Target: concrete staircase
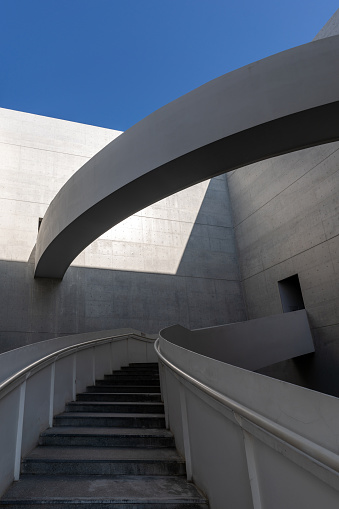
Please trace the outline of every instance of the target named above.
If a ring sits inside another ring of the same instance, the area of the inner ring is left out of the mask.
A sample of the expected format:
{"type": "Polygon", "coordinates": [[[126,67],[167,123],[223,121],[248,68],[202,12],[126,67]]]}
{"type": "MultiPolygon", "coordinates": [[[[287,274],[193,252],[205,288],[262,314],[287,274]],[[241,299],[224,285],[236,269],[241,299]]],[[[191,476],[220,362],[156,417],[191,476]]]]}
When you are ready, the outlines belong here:
{"type": "Polygon", "coordinates": [[[40,437],[40,444],[23,460],[20,480],[12,484],[0,502],[0,506],[25,509],[66,507],[74,509],[87,508],[141,509],[145,508],[162,509],[208,509],[208,504],[193,484],[186,482],[184,461],[176,451],[173,436],[165,427],[164,411],[161,399],[158,368],[157,364],[131,364],[97,382],[84,393],[77,396],[77,401],[68,404],[65,412],[54,418],[54,427],[43,432],[40,437]]]}

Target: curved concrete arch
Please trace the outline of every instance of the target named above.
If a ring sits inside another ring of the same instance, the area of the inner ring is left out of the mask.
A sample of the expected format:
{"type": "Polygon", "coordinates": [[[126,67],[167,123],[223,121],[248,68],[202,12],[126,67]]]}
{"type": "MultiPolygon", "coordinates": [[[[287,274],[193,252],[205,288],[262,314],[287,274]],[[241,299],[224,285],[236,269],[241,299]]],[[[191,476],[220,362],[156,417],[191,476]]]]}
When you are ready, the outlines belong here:
{"type": "Polygon", "coordinates": [[[97,154],[70,178],[51,203],[42,222],[37,241],[35,277],[50,277],[61,278],[72,261],[85,247],[110,228],[135,212],[171,194],[208,178],[263,159],[339,139],[339,35],[307,44],[272,56],[222,76],[198,88],[156,111],[126,131],[97,154]]]}

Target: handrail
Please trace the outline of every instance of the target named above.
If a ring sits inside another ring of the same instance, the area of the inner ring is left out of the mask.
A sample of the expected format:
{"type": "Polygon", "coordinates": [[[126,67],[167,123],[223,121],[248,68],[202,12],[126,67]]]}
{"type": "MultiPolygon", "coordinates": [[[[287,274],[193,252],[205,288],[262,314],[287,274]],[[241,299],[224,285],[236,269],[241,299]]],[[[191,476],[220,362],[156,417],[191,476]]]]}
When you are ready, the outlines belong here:
{"type": "Polygon", "coordinates": [[[40,366],[42,368],[54,362],[61,356],[66,353],[69,355],[73,352],[83,348],[87,346],[94,345],[97,343],[101,343],[105,341],[118,339],[131,336],[135,336],[143,340],[153,341],[153,340],[135,333],[129,333],[125,334],[121,334],[116,336],[109,336],[86,341],[60,349],[37,360],[27,366],[9,377],[0,383],[0,400],[5,394],[3,392],[25,375],[27,374],[26,379],[28,378],[31,371],[35,370],[40,366]]]}
{"type": "Polygon", "coordinates": [[[240,426],[239,418],[237,418],[237,414],[253,423],[281,440],[285,441],[290,445],[318,462],[322,463],[326,467],[339,473],[339,455],[338,455],[284,427],[248,408],[217,391],[200,382],[177,367],[165,357],[160,351],[158,338],[154,345],[155,350],[161,361],[177,374],[215,400],[224,405],[235,413],[235,417],[240,426]]]}

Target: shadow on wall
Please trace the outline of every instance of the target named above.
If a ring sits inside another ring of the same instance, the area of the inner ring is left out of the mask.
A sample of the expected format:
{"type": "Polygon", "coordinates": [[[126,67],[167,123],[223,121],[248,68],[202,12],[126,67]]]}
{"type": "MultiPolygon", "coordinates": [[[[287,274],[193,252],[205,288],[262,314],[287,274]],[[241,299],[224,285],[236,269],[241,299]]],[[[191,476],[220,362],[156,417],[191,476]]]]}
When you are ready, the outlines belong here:
{"type": "Polygon", "coordinates": [[[239,281],[232,222],[225,175],[211,180],[190,234],[176,274],[114,270],[73,266],[68,269],[62,281],[50,279],[33,279],[34,252],[32,252],[28,263],[0,260],[0,279],[2,286],[0,312],[0,352],[44,339],[81,332],[127,327],[131,327],[150,333],[157,333],[161,328],[178,323],[191,329],[238,321],[246,319],[239,281]]]}
{"type": "Polygon", "coordinates": [[[297,358],[288,360],[257,370],[258,373],[281,380],[337,397],[339,397],[338,372],[339,372],[339,352],[336,343],[324,345],[322,348],[317,349],[316,352],[304,355],[297,358]]]}

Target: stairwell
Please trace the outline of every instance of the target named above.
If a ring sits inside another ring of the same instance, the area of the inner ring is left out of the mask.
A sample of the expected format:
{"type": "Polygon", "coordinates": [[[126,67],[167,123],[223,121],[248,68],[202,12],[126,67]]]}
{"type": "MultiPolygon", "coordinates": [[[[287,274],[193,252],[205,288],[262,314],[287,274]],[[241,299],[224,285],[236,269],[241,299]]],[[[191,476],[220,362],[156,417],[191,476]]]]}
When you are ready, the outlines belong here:
{"type": "Polygon", "coordinates": [[[41,434],[39,445],[22,462],[20,481],[13,483],[0,502],[0,507],[35,509],[42,505],[47,509],[58,506],[80,509],[85,505],[89,508],[140,509],[146,508],[173,509],[208,509],[208,503],[192,483],[187,483],[185,463],[176,450],[173,436],[165,427],[164,409],[161,400],[158,364],[134,363],[106,376],[101,380],[97,380],[95,386],[87,387],[87,392],[77,395],[77,401],[68,404],[65,412],[54,417],[54,426],[41,434]]]}

